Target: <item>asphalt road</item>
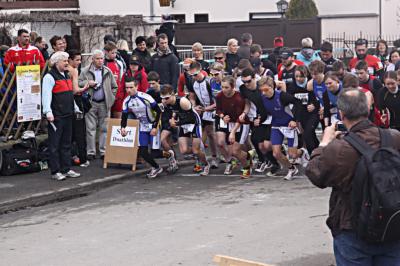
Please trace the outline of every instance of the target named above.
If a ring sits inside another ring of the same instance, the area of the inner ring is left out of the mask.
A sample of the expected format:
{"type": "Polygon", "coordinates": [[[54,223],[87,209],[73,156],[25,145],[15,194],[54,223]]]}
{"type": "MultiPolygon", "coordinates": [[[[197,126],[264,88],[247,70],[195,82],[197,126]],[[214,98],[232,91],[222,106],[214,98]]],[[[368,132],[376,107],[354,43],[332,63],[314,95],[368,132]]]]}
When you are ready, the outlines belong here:
{"type": "Polygon", "coordinates": [[[298,265],[317,266],[334,265],[330,232],[325,225],[328,209],[329,190],[321,190],[313,187],[306,178],[290,181],[262,176],[257,176],[247,180],[240,180],[239,175],[222,176],[222,167],[217,171],[213,170],[210,176],[202,177],[192,174],[189,168],[182,169],[174,176],[163,176],[154,180],[149,180],[139,177],[94,193],[89,196],[7,214],[0,216],[0,265],[158,265],[191,265],[195,266],[208,265],[215,265],[212,261],[213,255],[220,254],[277,265],[298,265]]]}

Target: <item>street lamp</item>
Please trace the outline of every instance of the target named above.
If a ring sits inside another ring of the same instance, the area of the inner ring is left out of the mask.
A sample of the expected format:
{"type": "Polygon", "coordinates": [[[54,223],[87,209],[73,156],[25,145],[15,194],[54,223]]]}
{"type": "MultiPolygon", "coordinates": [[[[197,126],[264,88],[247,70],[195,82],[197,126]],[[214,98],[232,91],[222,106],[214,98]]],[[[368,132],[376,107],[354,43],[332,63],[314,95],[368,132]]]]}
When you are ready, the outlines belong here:
{"type": "Polygon", "coordinates": [[[276,3],[279,15],[280,13],[283,18],[285,14],[288,9],[288,2],[284,0],[281,0],[276,3]]]}

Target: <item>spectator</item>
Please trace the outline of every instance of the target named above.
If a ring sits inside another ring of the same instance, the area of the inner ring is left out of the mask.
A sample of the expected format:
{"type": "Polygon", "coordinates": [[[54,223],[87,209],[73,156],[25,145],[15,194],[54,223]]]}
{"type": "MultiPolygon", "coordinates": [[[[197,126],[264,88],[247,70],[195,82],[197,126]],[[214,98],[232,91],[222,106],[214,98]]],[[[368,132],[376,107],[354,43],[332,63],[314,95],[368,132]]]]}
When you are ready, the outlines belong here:
{"type": "Polygon", "coordinates": [[[35,44],[35,41],[38,36],[39,38],[39,34],[37,32],[33,31],[31,31],[29,35],[30,37],[30,44],[33,45],[35,44]]]}
{"type": "MultiPolygon", "coordinates": [[[[109,69],[110,69],[113,75],[118,87],[117,91],[124,90],[124,82],[123,80],[126,69],[124,62],[121,58],[117,58],[117,47],[113,42],[109,42],[105,45],[104,49],[105,55],[105,61],[104,65],[109,69]]],[[[111,110],[113,119],[114,118],[121,118],[122,106],[123,105],[120,105],[118,101],[115,101],[113,106],[111,110]]]]}
{"type": "Polygon", "coordinates": [[[358,39],[355,43],[355,45],[356,57],[351,59],[348,66],[350,71],[353,73],[357,72],[356,71],[355,67],[358,61],[363,60],[367,62],[369,75],[370,74],[378,77],[382,77],[384,72],[384,68],[383,65],[380,60],[376,57],[372,55],[367,54],[368,45],[368,41],[365,39],[358,39]]]}
{"type": "MultiPolygon", "coordinates": [[[[224,49],[220,48],[219,48],[215,50],[214,54],[214,58],[215,62],[217,62],[223,65],[226,72],[229,73],[229,69],[228,65],[226,61],[226,55],[224,49]]],[[[233,72],[233,69],[232,70],[233,72]]]]}
{"type": "Polygon", "coordinates": [[[124,61],[126,66],[130,65],[129,64],[129,57],[130,59],[129,52],[129,48],[127,40],[121,39],[116,43],[117,49],[117,51],[120,55],[124,61]]]}
{"type": "MultiPolygon", "coordinates": [[[[64,52],[66,49],[66,45],[65,41],[61,36],[55,35],[50,39],[50,43],[52,47],[54,53],[58,51],[60,51],[64,52]]],[[[51,58],[51,55],[50,56],[51,58]]]]}
{"type": "Polygon", "coordinates": [[[277,74],[277,70],[276,67],[273,62],[266,58],[261,58],[262,53],[262,47],[258,44],[253,44],[250,48],[250,57],[255,59],[259,59],[261,61],[262,65],[263,68],[266,69],[270,70],[273,74],[273,75],[277,74]]]}
{"type": "Polygon", "coordinates": [[[208,62],[204,60],[203,53],[203,47],[201,43],[197,42],[192,45],[192,53],[195,60],[201,64],[202,70],[207,71],[205,72],[209,73],[209,64],[208,62]]]}
{"type": "Polygon", "coordinates": [[[397,74],[393,71],[389,71],[385,73],[384,78],[385,87],[379,91],[379,97],[378,95],[379,103],[379,108],[382,114],[381,118],[383,123],[386,125],[390,117],[390,128],[396,129],[396,130],[400,131],[400,98],[399,83],[397,79],[397,74]]]}
{"type": "Polygon", "coordinates": [[[253,42],[253,38],[251,34],[249,33],[243,33],[241,37],[241,45],[237,53],[240,59],[250,59],[250,46],[251,46],[253,42]]]}
{"type": "Polygon", "coordinates": [[[45,64],[44,58],[38,48],[29,44],[29,31],[23,29],[18,30],[18,35],[17,40],[18,44],[16,46],[12,47],[6,52],[4,60],[4,65],[9,66],[10,64],[10,71],[14,71],[16,65],[26,65],[39,64],[42,70],[44,68],[45,64]]]}
{"type": "Polygon", "coordinates": [[[309,66],[310,63],[315,60],[319,60],[320,58],[318,54],[313,48],[313,40],[310,38],[309,37],[302,39],[301,43],[302,47],[302,48],[300,52],[297,56],[297,60],[301,61],[302,62],[307,66],[309,66]]]}
{"type": "Polygon", "coordinates": [[[131,56],[130,61],[129,68],[126,72],[126,73],[125,77],[132,77],[136,79],[138,81],[137,90],[141,92],[146,92],[149,86],[146,72],[142,65],[140,64],[139,57],[134,54],[134,55],[131,56]]]}
{"type": "Polygon", "coordinates": [[[393,50],[390,52],[389,59],[389,64],[386,69],[386,71],[394,71],[398,69],[399,63],[397,62],[400,62],[400,52],[397,50],[393,50]]]}
{"type": "MultiPolygon", "coordinates": [[[[333,63],[332,67],[332,71],[339,79],[342,83],[344,80],[345,76],[350,75],[352,75],[351,74],[347,72],[345,66],[343,62],[338,60],[334,63],[333,63]]],[[[343,87],[347,88],[349,87],[345,86],[343,87]]]]}
{"type": "Polygon", "coordinates": [[[229,75],[233,75],[232,74],[233,69],[235,69],[240,60],[239,56],[237,53],[239,47],[238,46],[238,42],[237,40],[233,38],[234,39],[229,39],[227,43],[227,51],[225,55],[226,59],[226,71],[229,75]]]}
{"type": "Polygon", "coordinates": [[[301,61],[294,59],[294,55],[292,50],[288,48],[284,47],[279,51],[281,52],[280,57],[282,61],[282,64],[278,66],[278,79],[285,82],[286,84],[286,88],[289,88],[295,80],[294,74],[296,66],[299,65],[303,65],[305,64],[301,61]]]}
{"type": "Polygon", "coordinates": [[[146,47],[149,52],[152,57],[156,52],[155,49],[156,51],[157,38],[155,36],[151,36],[146,39],[146,47]]]}
{"type": "Polygon", "coordinates": [[[103,158],[105,153],[105,147],[107,128],[106,118],[110,117],[110,110],[114,103],[116,93],[118,86],[110,69],[104,66],[104,53],[100,50],[94,50],[91,64],[83,69],[79,77],[79,86],[83,87],[89,82],[89,87],[88,92],[91,96],[92,102],[91,101],[92,107],[86,115],[85,119],[87,131],[87,148],[88,160],[94,160],[96,153],[96,132],[98,127],[100,127],[99,140],[99,149],[101,157],[103,158]]]}
{"type": "Polygon", "coordinates": [[[319,56],[321,59],[321,61],[325,63],[325,73],[329,72],[327,71],[332,71],[333,64],[338,60],[333,57],[333,47],[331,43],[326,41],[321,44],[319,56]]]}
{"type": "Polygon", "coordinates": [[[279,36],[274,38],[273,47],[274,47],[272,52],[273,53],[269,54],[268,58],[275,66],[275,67],[279,65],[282,62],[279,60],[279,56],[281,52],[280,50],[284,47],[284,41],[283,37],[279,36]]]}
{"type": "Polygon", "coordinates": [[[179,61],[177,57],[173,54],[168,45],[168,38],[166,34],[160,34],[157,38],[157,43],[158,45],[157,52],[152,58],[151,63],[151,67],[152,71],[156,71],[160,76],[160,85],[166,84],[170,84],[177,91],[177,85],[179,74],[179,61]]]}
{"type": "Polygon", "coordinates": [[[47,61],[49,58],[49,54],[47,50],[48,48],[48,46],[46,42],[43,37],[40,36],[36,38],[34,42],[34,46],[38,48],[42,55],[45,61],[47,61]]]}
{"type": "Polygon", "coordinates": [[[64,52],[55,52],[51,59],[53,67],[51,68],[50,72],[46,74],[43,80],[42,102],[43,106],[43,112],[48,121],[49,164],[51,172],[52,178],[59,181],[63,180],[67,177],[78,177],[81,175],[70,169],[71,160],[72,127],[74,112],[80,112],[78,108],[74,103],[72,82],[67,72],[68,64],[68,54],[64,52]]]}
{"type": "Polygon", "coordinates": [[[381,62],[385,70],[389,63],[389,50],[387,42],[384,40],[382,39],[377,41],[377,45],[375,50],[375,55],[381,62]]]}
{"type": "MultiPolygon", "coordinates": [[[[321,142],[318,148],[314,150],[309,163],[306,169],[306,174],[312,183],[319,188],[324,188],[331,187],[332,189],[329,206],[329,216],[327,220],[327,224],[331,231],[333,236],[333,245],[337,266],[352,265],[400,265],[400,241],[390,243],[380,244],[370,244],[358,237],[354,229],[353,224],[352,190],[363,188],[354,186],[353,180],[360,155],[352,146],[339,135],[335,128],[335,123],[325,129],[321,142]]],[[[356,89],[351,89],[345,91],[339,95],[337,103],[346,130],[354,133],[365,141],[374,148],[378,148],[381,142],[379,129],[368,120],[368,107],[367,100],[364,94],[356,89]]],[[[400,151],[400,133],[391,130],[392,148],[400,151]]]]}
{"type": "Polygon", "coordinates": [[[145,68],[146,73],[148,73],[150,69],[151,65],[151,56],[150,52],[146,49],[146,41],[145,37],[141,36],[139,36],[135,39],[136,47],[133,52],[137,56],[141,66],[145,68]]]}
{"type": "Polygon", "coordinates": [[[66,51],[75,50],[79,50],[79,44],[78,46],[77,42],[72,35],[65,35],[64,34],[63,39],[65,43],[65,49],[66,51]]]}
{"type": "Polygon", "coordinates": [[[109,42],[117,43],[116,42],[116,41],[114,37],[112,37],[114,36],[110,34],[106,34],[103,39],[104,45],[105,45],[109,42]]]}
{"type": "Polygon", "coordinates": [[[165,34],[167,37],[168,42],[168,46],[171,51],[178,59],[180,61],[179,55],[176,48],[172,43],[175,35],[174,23],[176,23],[172,16],[168,15],[162,15],[162,23],[159,29],[156,29],[156,35],[158,36],[161,34],[165,34]]]}

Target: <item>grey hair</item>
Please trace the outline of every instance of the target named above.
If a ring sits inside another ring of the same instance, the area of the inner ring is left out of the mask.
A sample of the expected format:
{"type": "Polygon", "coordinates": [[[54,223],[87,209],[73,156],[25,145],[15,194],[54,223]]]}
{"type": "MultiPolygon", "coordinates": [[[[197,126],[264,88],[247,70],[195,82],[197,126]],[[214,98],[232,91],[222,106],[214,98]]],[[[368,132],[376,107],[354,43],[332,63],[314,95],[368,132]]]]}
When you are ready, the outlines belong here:
{"type": "Polygon", "coordinates": [[[55,65],[58,62],[62,60],[68,59],[69,58],[69,54],[65,52],[59,51],[57,52],[55,52],[50,58],[50,63],[51,65],[55,65]]]}
{"type": "Polygon", "coordinates": [[[358,89],[350,88],[345,89],[339,94],[337,102],[338,109],[343,112],[344,116],[351,121],[355,121],[362,118],[367,118],[369,114],[369,110],[367,98],[365,94],[358,89]]]}
{"type": "Polygon", "coordinates": [[[98,55],[102,55],[100,56],[104,57],[104,52],[102,50],[98,49],[94,50],[93,50],[92,54],[93,56],[98,55]]]}

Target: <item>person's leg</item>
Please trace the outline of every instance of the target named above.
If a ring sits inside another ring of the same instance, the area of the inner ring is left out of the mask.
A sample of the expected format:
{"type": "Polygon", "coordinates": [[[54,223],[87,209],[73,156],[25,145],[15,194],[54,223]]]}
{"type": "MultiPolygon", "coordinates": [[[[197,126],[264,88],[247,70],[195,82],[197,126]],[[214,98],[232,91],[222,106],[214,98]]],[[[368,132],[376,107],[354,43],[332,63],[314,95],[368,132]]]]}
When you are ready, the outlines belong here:
{"type": "Polygon", "coordinates": [[[61,143],[59,153],[60,151],[60,167],[61,173],[65,174],[66,173],[70,170],[71,162],[71,157],[72,135],[72,122],[73,118],[71,115],[70,117],[66,117],[61,119],[62,127],[62,131],[61,143]]]}
{"type": "Polygon", "coordinates": [[[256,152],[258,157],[258,161],[262,163],[265,162],[265,158],[264,154],[261,150],[259,144],[259,143],[263,141],[259,140],[262,139],[261,136],[262,134],[266,134],[259,129],[259,127],[252,127],[252,132],[250,140],[256,152]]]}
{"type": "Polygon", "coordinates": [[[378,251],[379,255],[375,255],[373,258],[373,264],[374,266],[385,265],[390,265],[388,266],[395,265],[400,265],[400,241],[395,242],[381,245],[378,249],[378,251]]]}
{"type": "Polygon", "coordinates": [[[86,132],[87,151],[87,155],[95,156],[96,154],[96,139],[97,121],[98,103],[92,102],[92,107],[89,111],[85,116],[86,132]]]}
{"type": "Polygon", "coordinates": [[[202,140],[201,138],[193,138],[192,141],[192,150],[193,154],[194,154],[198,157],[199,161],[205,165],[209,164],[208,163],[206,159],[206,155],[205,154],[202,150],[201,148],[202,140]]]}
{"type": "Polygon", "coordinates": [[[319,143],[319,141],[316,135],[316,129],[319,123],[319,117],[315,115],[311,115],[306,119],[305,120],[303,126],[304,130],[303,137],[304,135],[304,140],[306,148],[309,154],[311,154],[314,149],[318,147],[319,143]]]}
{"type": "Polygon", "coordinates": [[[73,118],[73,141],[76,143],[77,147],[80,164],[85,164],[87,160],[86,147],[85,124],[85,121],[82,119],[76,120],[78,119],[73,118]]]}
{"type": "MultiPolygon", "coordinates": [[[[372,257],[364,252],[365,248],[359,239],[358,240],[354,233],[350,232],[341,232],[340,234],[334,237],[334,253],[336,261],[336,266],[373,266],[372,261],[372,257]]],[[[382,264],[386,266],[388,264],[382,264]]]]}
{"type": "Polygon", "coordinates": [[[60,173],[60,160],[59,153],[60,145],[62,134],[62,128],[59,129],[60,125],[60,123],[58,119],[53,121],[53,123],[57,129],[55,131],[53,127],[49,122],[48,125],[48,138],[49,160],[49,167],[52,175],[57,174],[55,173],[60,173]]]}
{"type": "Polygon", "coordinates": [[[107,118],[111,117],[110,116],[110,111],[108,110],[107,109],[105,102],[99,106],[99,117],[98,115],[99,121],[100,130],[99,135],[99,147],[100,155],[103,156],[104,156],[105,152],[106,141],[107,133],[107,118]]]}
{"type": "Polygon", "coordinates": [[[226,133],[221,131],[218,131],[217,133],[216,131],[217,145],[221,154],[223,155],[226,162],[229,162],[231,158],[231,154],[229,152],[228,147],[226,143],[226,133]]]}
{"type": "Polygon", "coordinates": [[[216,158],[217,156],[217,151],[215,135],[214,129],[214,125],[212,124],[207,124],[209,125],[205,126],[205,129],[209,143],[211,151],[212,157],[216,158]]]}

